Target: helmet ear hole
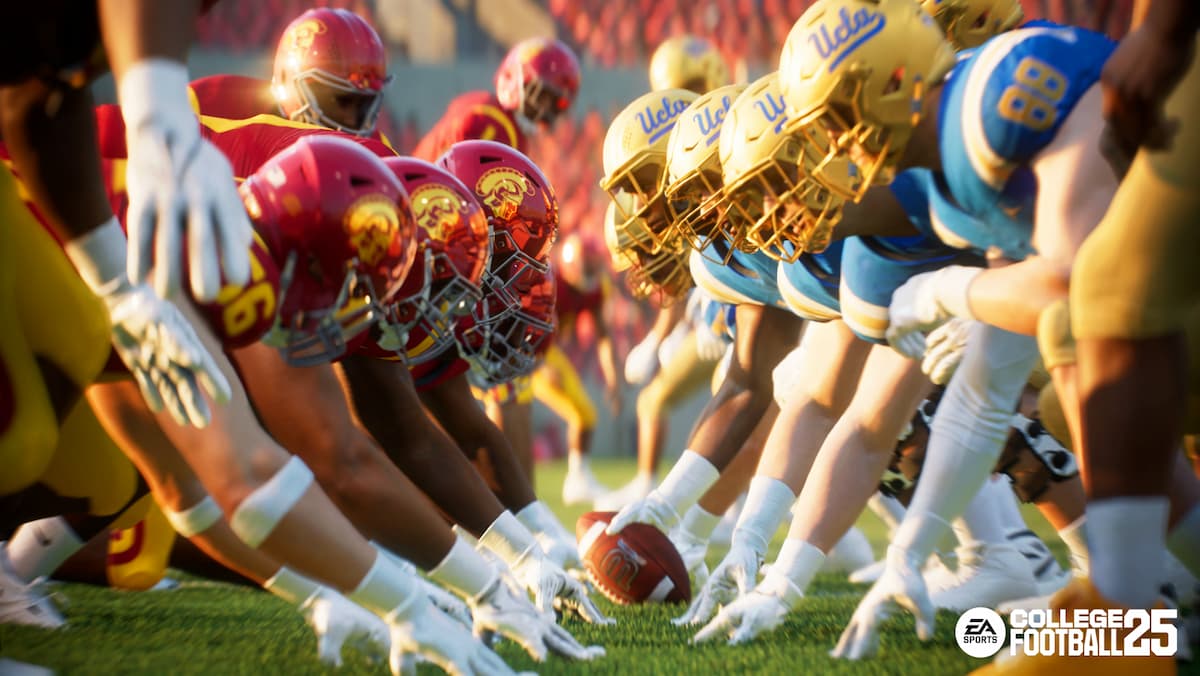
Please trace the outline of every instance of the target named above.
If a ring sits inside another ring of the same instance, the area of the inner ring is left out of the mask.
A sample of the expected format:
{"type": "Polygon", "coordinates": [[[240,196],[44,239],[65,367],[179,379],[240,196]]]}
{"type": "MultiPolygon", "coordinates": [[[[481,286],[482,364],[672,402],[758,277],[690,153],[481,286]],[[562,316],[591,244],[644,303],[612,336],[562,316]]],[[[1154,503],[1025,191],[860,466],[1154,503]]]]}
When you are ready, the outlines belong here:
{"type": "Polygon", "coordinates": [[[883,90],[883,95],[889,95],[900,91],[904,79],[905,71],[904,67],[897,67],[892,73],[888,81],[883,90]]]}

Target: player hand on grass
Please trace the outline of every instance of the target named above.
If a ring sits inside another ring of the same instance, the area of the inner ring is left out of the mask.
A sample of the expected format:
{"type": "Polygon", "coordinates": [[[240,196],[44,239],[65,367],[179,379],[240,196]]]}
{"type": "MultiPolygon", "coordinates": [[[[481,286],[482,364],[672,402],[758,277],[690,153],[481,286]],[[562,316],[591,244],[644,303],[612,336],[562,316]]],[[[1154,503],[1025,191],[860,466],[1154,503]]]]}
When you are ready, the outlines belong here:
{"type": "Polygon", "coordinates": [[[757,580],[758,570],[762,563],[762,554],[743,542],[738,543],[735,532],[735,539],[729,551],[721,562],[712,572],[686,612],[681,616],[672,620],[675,625],[696,624],[707,621],[719,607],[729,604],[739,597],[746,595],[752,590],[757,580]]]}
{"type": "Polygon", "coordinates": [[[158,296],[145,284],[130,285],[125,270],[126,238],[115,218],[98,228],[67,243],[64,249],[83,280],[104,301],[110,316],[113,346],[133,375],[149,407],[156,412],[166,409],[174,420],[181,425],[206,426],[212,416],[204,392],[221,404],[231,396],[231,388],[216,362],[204,347],[197,333],[176,306],[158,296]]]}
{"type": "Polygon", "coordinates": [[[126,126],[129,251],[128,276],[135,283],[145,282],[154,269],[154,287],[160,296],[168,297],[179,289],[185,248],[193,297],[200,302],[214,300],[222,285],[222,270],[226,283],[240,285],[248,281],[250,273],[249,251],[254,233],[235,185],[230,164],[217,149],[201,137],[199,125],[188,101],[186,66],[173,60],[151,58],[132,65],[122,76],[117,90],[126,126]]]}
{"type": "Polygon", "coordinates": [[[968,289],[971,282],[983,269],[979,268],[952,265],[935,271],[915,275],[894,292],[889,309],[889,324],[886,335],[889,344],[910,359],[921,360],[926,350],[926,341],[923,333],[935,328],[954,317],[972,318],[968,298],[968,289]]]}
{"type": "Polygon", "coordinates": [[[459,623],[432,604],[424,594],[416,594],[411,598],[415,608],[400,607],[393,614],[400,612],[408,616],[403,619],[391,616],[386,619],[392,629],[392,647],[390,663],[393,674],[401,674],[412,669],[412,656],[432,662],[450,674],[470,676],[514,673],[497,654],[488,648],[459,623]]]}
{"type": "Polygon", "coordinates": [[[509,512],[505,511],[493,523],[479,540],[479,545],[494,553],[510,568],[517,579],[523,586],[534,594],[535,602],[540,612],[551,614],[556,605],[561,609],[575,613],[587,622],[597,624],[613,624],[613,620],[601,613],[588,596],[586,587],[568,574],[563,568],[546,556],[531,533],[509,512]]]}
{"type": "Polygon", "coordinates": [[[872,656],[877,652],[879,643],[879,626],[901,608],[910,611],[915,617],[918,638],[926,642],[933,636],[935,611],[921,573],[921,561],[907,550],[893,545],[888,548],[886,567],[883,573],[859,604],[837,645],[831,653],[831,657],[855,660],[872,656]]]}
{"type": "Polygon", "coordinates": [[[544,661],[548,653],[554,653],[571,659],[588,661],[606,655],[602,646],[584,647],[565,629],[556,624],[553,613],[541,613],[522,595],[518,595],[498,578],[491,587],[471,603],[477,636],[487,631],[497,633],[519,644],[536,661],[544,661]]]}

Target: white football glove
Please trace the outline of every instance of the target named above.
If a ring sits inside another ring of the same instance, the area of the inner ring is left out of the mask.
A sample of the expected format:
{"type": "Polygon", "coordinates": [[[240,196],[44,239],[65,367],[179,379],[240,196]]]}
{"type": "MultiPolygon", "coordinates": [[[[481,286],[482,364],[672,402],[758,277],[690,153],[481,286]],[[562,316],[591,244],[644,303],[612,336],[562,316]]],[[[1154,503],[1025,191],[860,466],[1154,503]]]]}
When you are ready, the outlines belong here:
{"type": "Polygon", "coordinates": [[[708,546],[708,539],[698,537],[689,531],[685,526],[687,519],[685,514],[684,522],[670,532],[668,538],[681,556],[688,574],[691,579],[693,589],[699,589],[704,586],[709,576],[709,572],[706,563],[706,557],[708,546]]]}
{"type": "Polygon", "coordinates": [[[546,557],[531,533],[509,512],[505,511],[500,515],[479,540],[479,544],[499,556],[508,566],[519,582],[534,595],[535,603],[540,611],[552,615],[555,607],[575,613],[587,622],[597,624],[613,624],[613,620],[601,613],[588,596],[586,587],[568,574],[563,568],[546,557]]]}
{"type": "Polygon", "coordinates": [[[644,523],[654,526],[666,534],[680,521],[680,514],[690,508],[719,477],[719,470],[702,456],[690,450],[685,450],[661,484],[645,497],[627,505],[616,514],[606,529],[606,534],[615,535],[631,523],[644,523]]]}
{"type": "Polygon", "coordinates": [[[414,654],[418,659],[434,663],[450,674],[469,676],[514,673],[500,657],[481,642],[466,628],[432,604],[423,594],[416,594],[410,605],[401,607],[385,618],[391,629],[392,646],[390,664],[393,674],[401,674],[411,669],[414,654]]]}
{"type": "Polygon", "coordinates": [[[894,545],[889,547],[884,571],[860,603],[834,649],[831,653],[831,657],[855,660],[874,655],[878,651],[879,640],[878,627],[901,607],[914,614],[918,639],[928,641],[934,633],[935,610],[928,593],[921,571],[922,562],[907,550],[894,545]]]}
{"type": "Polygon", "coordinates": [[[705,324],[700,324],[694,328],[697,355],[702,362],[715,362],[721,359],[730,343],[725,337],[714,332],[711,327],[705,324]]]}
{"type": "Polygon", "coordinates": [[[307,624],[312,628],[318,639],[318,656],[321,662],[329,666],[338,667],[342,666],[342,648],[348,646],[370,657],[387,655],[390,647],[389,628],[379,617],[349,600],[334,590],[323,587],[299,605],[299,609],[307,624]]]}
{"type": "Polygon", "coordinates": [[[935,271],[915,275],[894,291],[889,309],[889,324],[886,336],[890,345],[910,359],[921,360],[925,352],[925,339],[923,332],[930,331],[953,317],[973,318],[968,301],[968,288],[972,280],[982,272],[982,268],[951,265],[935,271]]]}
{"type": "Polygon", "coordinates": [[[955,317],[930,332],[925,339],[926,346],[921,368],[935,385],[944,385],[949,382],[961,361],[966,348],[973,320],[955,317]]]}
{"type": "Polygon", "coordinates": [[[706,642],[719,636],[728,638],[728,645],[735,645],[749,641],[761,634],[773,630],[782,624],[791,609],[781,597],[756,589],[721,608],[717,616],[696,634],[693,640],[696,643],[706,642]]]}
{"type": "Polygon", "coordinates": [[[130,279],[137,283],[144,282],[154,267],[154,289],[165,298],[180,288],[183,251],[186,245],[192,296],[202,302],[214,299],[221,288],[223,270],[225,283],[243,285],[250,279],[249,253],[254,232],[235,185],[230,164],[217,149],[201,137],[198,123],[189,103],[186,65],[166,59],[150,58],[135,64],[126,71],[117,87],[125,123],[128,154],[126,177],[129,208],[127,221],[130,245],[128,269],[130,279]]]}
{"type": "Polygon", "coordinates": [[[757,582],[758,571],[763,562],[761,554],[743,543],[734,543],[719,565],[714,569],[686,612],[681,616],[671,621],[677,625],[696,624],[707,621],[720,606],[725,606],[741,596],[748,594],[757,582]]]}
{"type": "Polygon", "coordinates": [[[659,368],[658,352],[659,340],[652,332],[631,349],[626,357],[624,371],[626,381],[633,385],[642,385],[650,381],[659,368]]]}
{"type": "Polygon", "coordinates": [[[145,284],[130,285],[124,270],[126,240],[115,218],[98,228],[67,243],[65,250],[81,277],[104,302],[110,314],[113,346],[122,360],[133,374],[149,407],[157,413],[165,407],[177,424],[204,427],[210,421],[211,411],[202,393],[206,393],[218,403],[226,402],[231,395],[231,386],[179,308],[158,296],[145,284]]]}
{"type": "Polygon", "coordinates": [[[487,632],[497,633],[519,644],[536,661],[544,661],[548,653],[554,653],[571,659],[588,661],[606,655],[603,646],[584,647],[565,629],[555,624],[554,613],[541,613],[525,598],[497,579],[483,595],[471,602],[477,636],[487,632]]]}
{"type": "Polygon", "coordinates": [[[583,565],[580,559],[575,539],[566,529],[545,504],[538,499],[517,512],[516,518],[532,532],[537,542],[549,559],[569,572],[577,570],[582,571],[583,565]]]}

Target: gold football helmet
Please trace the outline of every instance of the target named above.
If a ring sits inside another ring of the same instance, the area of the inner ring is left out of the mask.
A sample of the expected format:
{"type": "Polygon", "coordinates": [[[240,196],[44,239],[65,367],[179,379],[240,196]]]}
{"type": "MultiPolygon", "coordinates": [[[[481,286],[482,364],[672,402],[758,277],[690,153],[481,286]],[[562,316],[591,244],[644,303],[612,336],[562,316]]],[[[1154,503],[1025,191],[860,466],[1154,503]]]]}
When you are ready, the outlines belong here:
{"type": "Polygon", "coordinates": [[[725,60],[717,48],[706,39],[690,35],[672,37],[662,42],[651,57],[649,77],[652,90],[673,89],[687,89],[700,95],[731,83],[729,71],[725,60]]]}
{"type": "Polygon", "coordinates": [[[965,49],[979,46],[995,35],[1009,30],[1017,26],[1024,18],[1023,10],[1018,0],[922,0],[921,5],[935,20],[943,30],[951,43],[957,49],[965,49]]]}
{"type": "Polygon", "coordinates": [[[665,194],[668,211],[674,232],[684,237],[693,248],[702,249],[708,244],[716,229],[718,213],[716,207],[721,201],[721,171],[718,159],[718,142],[723,122],[733,101],[745,89],[747,85],[728,85],[698,97],[681,115],[668,140],[665,194]]]}
{"type": "MultiPolygon", "coordinates": [[[[620,202],[634,200],[630,195],[622,194],[613,199],[606,212],[604,227],[605,240],[616,272],[626,272],[626,285],[636,298],[653,298],[661,305],[665,306],[683,297],[693,284],[687,262],[687,251],[680,240],[676,240],[676,246],[664,249],[655,254],[649,254],[634,242],[643,237],[637,230],[645,228],[645,223],[637,217],[618,230],[620,202]]],[[[626,205],[624,211],[632,210],[632,205],[626,205]]]]}
{"type": "MultiPolygon", "coordinates": [[[[833,143],[829,157],[849,154],[863,175],[855,193],[844,195],[857,200],[875,182],[887,183],[921,114],[924,99],[929,89],[941,81],[955,63],[954,51],[933,19],[912,0],[818,0],[803,14],[790,31],[780,58],[780,89],[787,106],[788,130],[813,137],[828,136],[833,143]]],[[[837,182],[824,175],[824,167],[818,165],[815,176],[833,190],[840,190],[837,182]]]]}
{"type": "Polygon", "coordinates": [[[618,230],[628,230],[635,218],[643,219],[645,227],[630,231],[638,234],[633,243],[650,253],[657,253],[669,238],[670,225],[662,189],[666,165],[666,151],[669,135],[682,113],[698,96],[687,90],[673,89],[648,93],[636,99],[615,117],[608,130],[603,145],[603,161],[605,173],[599,185],[615,199],[621,193],[632,195],[633,201],[617,201],[618,230]]]}
{"type": "MultiPolygon", "coordinates": [[[[821,251],[828,245],[833,227],[839,219],[843,200],[808,175],[816,163],[823,160],[826,149],[810,147],[803,136],[784,131],[786,116],[776,73],[772,73],[751,84],[733,104],[722,128],[719,146],[719,159],[722,175],[726,230],[735,247],[748,251],[762,251],[773,258],[791,262],[807,251],[821,251]]],[[[830,164],[830,172],[840,167],[846,191],[852,184],[852,165],[843,160],[830,164]]]]}

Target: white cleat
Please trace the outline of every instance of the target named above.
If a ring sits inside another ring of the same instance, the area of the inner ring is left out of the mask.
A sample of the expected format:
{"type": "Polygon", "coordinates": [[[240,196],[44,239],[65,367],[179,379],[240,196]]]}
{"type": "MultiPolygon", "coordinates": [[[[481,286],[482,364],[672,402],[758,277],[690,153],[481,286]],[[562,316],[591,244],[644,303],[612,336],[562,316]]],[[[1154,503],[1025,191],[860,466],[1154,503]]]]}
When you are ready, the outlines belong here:
{"type": "Polygon", "coordinates": [[[849,576],[849,581],[858,584],[874,584],[882,574],[886,564],[885,560],[879,560],[855,570],[849,576]]]}
{"type": "Polygon", "coordinates": [[[1071,573],[1063,569],[1047,546],[1036,534],[1029,530],[1021,530],[1008,533],[1007,539],[1026,559],[1037,581],[1037,596],[1051,596],[1066,585],[1072,578],[1071,573]]]}
{"type": "Polygon", "coordinates": [[[40,583],[25,583],[13,571],[4,548],[0,542],[0,624],[15,624],[52,629],[63,627],[66,621],[40,583]]]}
{"type": "Polygon", "coordinates": [[[587,466],[569,469],[563,481],[562,496],[563,502],[567,507],[579,504],[592,503],[599,497],[609,492],[609,489],[599,482],[587,466]]]}
{"type": "Polygon", "coordinates": [[[653,477],[638,475],[620,488],[604,493],[595,499],[594,507],[595,511],[618,511],[627,505],[644,498],[653,490],[655,483],[653,477]]]}
{"type": "Polygon", "coordinates": [[[874,563],[875,559],[873,551],[865,535],[856,526],[852,528],[837,542],[827,555],[821,569],[822,572],[843,573],[856,572],[874,563]]]}
{"type": "Polygon", "coordinates": [[[1182,607],[1190,607],[1197,603],[1198,593],[1200,593],[1200,581],[1172,554],[1167,551],[1165,564],[1164,581],[1172,587],[1177,603],[1182,607]]]}
{"type": "Polygon", "coordinates": [[[329,588],[324,588],[303,603],[300,609],[306,621],[316,634],[318,641],[318,656],[322,663],[336,667],[342,666],[342,648],[347,647],[361,652],[374,660],[381,660],[390,653],[390,633],[387,625],[380,618],[329,588]]]}
{"type": "Polygon", "coordinates": [[[1004,602],[1036,595],[1038,588],[1037,581],[1025,557],[1010,544],[989,544],[975,543],[970,546],[958,548],[958,565],[953,584],[945,585],[930,594],[934,607],[963,611],[976,607],[994,608],[1004,602]]]}

